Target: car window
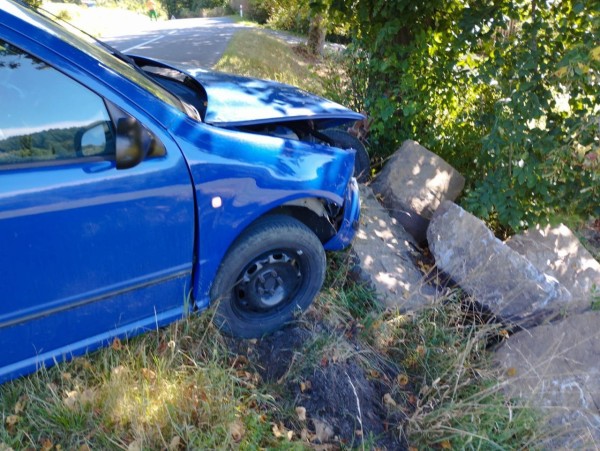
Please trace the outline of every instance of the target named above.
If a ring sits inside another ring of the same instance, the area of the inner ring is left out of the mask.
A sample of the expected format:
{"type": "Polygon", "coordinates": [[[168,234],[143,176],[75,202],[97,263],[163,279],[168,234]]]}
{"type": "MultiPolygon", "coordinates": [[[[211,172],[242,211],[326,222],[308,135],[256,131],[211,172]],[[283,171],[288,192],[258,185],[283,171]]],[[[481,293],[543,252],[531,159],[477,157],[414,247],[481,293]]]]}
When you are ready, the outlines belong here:
{"type": "Polygon", "coordinates": [[[111,47],[83,32],[69,23],[60,19],[41,8],[34,10],[23,5],[9,4],[3,7],[8,9],[8,12],[41,28],[91,56],[106,66],[137,84],[163,101],[183,112],[187,112],[178,99],[149,77],[145,76],[143,72],[130,63],[122,60],[113,50],[107,51],[111,47]]]}
{"type": "Polygon", "coordinates": [[[11,164],[18,164],[98,156],[114,155],[114,136],[108,112],[102,98],[77,82],[33,56],[0,39],[0,97],[2,104],[0,111],[0,166],[11,164]]]}

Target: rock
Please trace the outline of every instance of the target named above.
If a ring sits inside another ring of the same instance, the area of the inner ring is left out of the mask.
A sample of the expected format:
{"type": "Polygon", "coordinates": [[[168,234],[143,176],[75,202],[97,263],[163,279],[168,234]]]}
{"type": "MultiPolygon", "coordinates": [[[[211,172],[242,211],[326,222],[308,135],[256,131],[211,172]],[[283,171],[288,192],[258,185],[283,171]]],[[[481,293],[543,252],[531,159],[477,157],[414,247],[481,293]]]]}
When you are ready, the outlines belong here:
{"type": "Polygon", "coordinates": [[[413,239],[396,220],[392,218],[376,199],[371,189],[365,185],[361,185],[361,213],[360,228],[353,242],[353,250],[359,260],[359,266],[360,278],[365,282],[374,286],[381,300],[386,306],[404,311],[418,310],[424,306],[432,304],[435,299],[435,288],[425,283],[422,274],[415,264],[415,259],[418,255],[417,246],[413,239]]]}
{"type": "Polygon", "coordinates": [[[561,224],[557,227],[548,226],[544,228],[538,226],[523,233],[510,238],[505,243],[511,248],[528,259],[538,270],[554,277],[566,288],[570,291],[573,298],[570,309],[579,312],[588,310],[596,296],[600,297],[600,265],[584,247],[567,226],[561,224]]]}
{"type": "Polygon", "coordinates": [[[407,140],[392,156],[371,186],[391,215],[420,243],[425,241],[427,226],[434,212],[444,200],[455,200],[462,191],[465,181],[464,177],[438,156],[411,140],[407,140]]]}
{"type": "Polygon", "coordinates": [[[571,295],[557,280],[541,272],[525,258],[511,249],[495,237],[483,222],[450,201],[444,201],[433,216],[427,232],[430,249],[439,268],[448,274],[470,296],[504,321],[524,327],[534,326],[559,314],[571,300],[571,295]]]}
{"type": "Polygon", "coordinates": [[[553,431],[558,433],[558,437],[553,437],[550,443],[541,446],[542,449],[590,449],[587,447],[600,441],[600,312],[592,311],[578,315],[574,315],[558,323],[540,326],[530,330],[517,333],[508,339],[496,353],[495,359],[507,375],[503,385],[508,398],[525,398],[526,404],[541,409],[547,416],[553,431]]]}

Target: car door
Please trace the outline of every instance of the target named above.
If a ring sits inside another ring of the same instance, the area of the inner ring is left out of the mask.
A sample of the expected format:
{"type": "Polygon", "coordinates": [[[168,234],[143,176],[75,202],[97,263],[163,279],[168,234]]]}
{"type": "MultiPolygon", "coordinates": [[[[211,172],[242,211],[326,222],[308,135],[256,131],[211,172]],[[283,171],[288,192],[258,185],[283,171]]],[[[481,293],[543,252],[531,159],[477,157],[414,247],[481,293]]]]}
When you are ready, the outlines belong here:
{"type": "Polygon", "coordinates": [[[131,334],[169,322],[183,313],[186,306],[192,267],[194,238],[194,198],[188,170],[180,151],[163,129],[144,123],[144,131],[160,151],[130,169],[117,169],[115,159],[115,111],[132,121],[138,121],[63,72],[14,45],[0,39],[0,257],[0,381],[34,370],[40,364],[90,350],[120,335],[131,334]]]}

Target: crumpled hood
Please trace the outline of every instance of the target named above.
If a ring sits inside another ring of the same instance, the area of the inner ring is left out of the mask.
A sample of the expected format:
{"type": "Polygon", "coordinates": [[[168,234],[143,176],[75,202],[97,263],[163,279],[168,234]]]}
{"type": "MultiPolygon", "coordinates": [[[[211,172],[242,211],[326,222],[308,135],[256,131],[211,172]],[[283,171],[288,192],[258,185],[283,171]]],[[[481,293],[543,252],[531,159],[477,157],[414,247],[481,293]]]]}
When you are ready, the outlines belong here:
{"type": "Polygon", "coordinates": [[[221,126],[240,126],[297,120],[339,120],[343,122],[361,120],[363,116],[336,103],[307,92],[295,87],[276,82],[257,79],[198,69],[191,69],[186,67],[185,71],[199,82],[205,89],[208,97],[205,123],[221,126]]]}

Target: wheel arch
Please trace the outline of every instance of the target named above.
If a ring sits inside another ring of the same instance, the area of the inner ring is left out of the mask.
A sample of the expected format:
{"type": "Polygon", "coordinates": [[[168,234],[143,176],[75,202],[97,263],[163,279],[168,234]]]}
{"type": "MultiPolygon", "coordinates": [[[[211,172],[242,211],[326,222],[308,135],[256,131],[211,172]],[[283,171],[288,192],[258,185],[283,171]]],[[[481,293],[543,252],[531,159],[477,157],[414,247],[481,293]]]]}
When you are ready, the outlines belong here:
{"type": "Polygon", "coordinates": [[[287,202],[267,212],[267,215],[283,215],[290,216],[302,223],[312,230],[322,243],[326,242],[335,235],[337,231],[335,226],[336,218],[331,216],[339,212],[328,211],[328,206],[331,207],[331,203],[324,199],[320,199],[315,197],[306,197],[287,202]]]}

